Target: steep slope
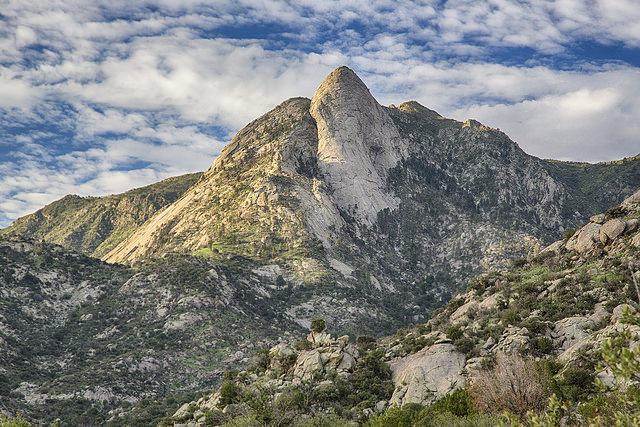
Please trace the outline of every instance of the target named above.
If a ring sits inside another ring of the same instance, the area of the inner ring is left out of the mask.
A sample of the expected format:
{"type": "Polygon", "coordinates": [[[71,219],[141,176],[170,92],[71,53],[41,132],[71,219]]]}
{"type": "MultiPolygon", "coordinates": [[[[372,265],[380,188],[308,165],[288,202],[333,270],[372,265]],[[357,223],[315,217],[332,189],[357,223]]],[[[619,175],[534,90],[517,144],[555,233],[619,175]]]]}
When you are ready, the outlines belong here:
{"type": "Polygon", "coordinates": [[[250,271],[251,263],[245,260],[230,260],[223,267],[196,257],[166,257],[136,270],[106,263],[51,244],[2,239],[0,245],[0,413],[13,414],[21,410],[29,419],[48,424],[59,418],[67,425],[94,425],[103,423],[110,411],[150,397],[162,397],[175,405],[195,391],[212,386],[227,368],[245,365],[257,348],[272,345],[279,340],[292,339],[299,327],[284,316],[277,303],[279,294],[287,292],[286,287],[279,287],[275,277],[269,278],[250,271]]]}
{"type": "MultiPolygon", "coordinates": [[[[291,425],[302,424],[313,417],[338,425],[358,425],[389,409],[375,425],[397,425],[383,420],[402,419],[408,426],[410,411],[417,411],[415,404],[428,406],[441,399],[417,425],[476,425],[473,418],[457,418],[451,413],[445,421],[428,420],[441,415],[443,406],[454,413],[482,411],[499,413],[506,407],[487,408],[464,401],[465,391],[448,399],[444,397],[453,391],[478,381],[498,363],[518,363],[530,370],[546,368],[529,374],[533,376],[503,380],[509,375],[527,375],[526,371],[501,371],[504,387],[538,387],[532,378],[538,376],[549,376],[542,402],[553,392],[570,406],[563,420],[568,425],[609,425],[625,410],[637,419],[640,409],[632,404],[617,407],[614,398],[600,393],[592,383],[596,377],[613,389],[625,389],[610,370],[596,370],[602,359],[601,350],[606,340],[617,337],[626,329],[632,333],[631,340],[639,345],[640,326],[628,326],[622,321],[625,308],[637,313],[639,295],[634,285],[640,278],[640,195],[639,191],[620,205],[594,217],[564,240],[553,243],[534,257],[516,262],[517,266],[507,271],[485,274],[473,280],[465,293],[456,296],[427,322],[411,330],[400,330],[393,336],[376,341],[371,337],[361,336],[352,344],[347,336],[334,339],[318,328],[310,333],[305,341],[278,344],[266,352],[246,371],[228,373],[221,388],[195,401],[184,404],[171,418],[164,420],[163,425],[218,425],[231,420],[256,424],[269,419],[291,425]],[[409,408],[402,418],[393,406],[409,408]],[[591,423],[587,417],[599,417],[599,423],[591,423]]],[[[482,425],[499,425],[499,416],[476,414],[482,425]]],[[[509,401],[512,390],[499,389],[499,400],[509,401]]],[[[482,402],[489,390],[480,388],[475,395],[476,402],[482,402]]],[[[535,402],[522,400],[517,403],[526,409],[535,402]]],[[[520,399],[531,396],[518,389],[520,399]]]]}
{"type": "Polygon", "coordinates": [[[160,209],[176,201],[180,195],[200,178],[201,172],[167,179],[157,183],[120,194],[103,197],[84,197],[69,195],[48,205],[34,213],[18,219],[7,228],[0,230],[0,235],[19,237],[23,239],[33,239],[62,245],[99,258],[111,250],[160,209]]]}
{"type": "Polygon", "coordinates": [[[302,324],[320,313],[344,325],[358,319],[348,314],[354,302],[328,304],[320,299],[328,286],[332,299],[340,301],[353,293],[373,307],[382,299],[386,306],[375,308],[378,328],[422,318],[485,267],[504,267],[510,257],[528,254],[604,206],[614,205],[640,184],[640,174],[632,173],[640,164],[640,158],[625,163],[630,172],[624,185],[615,176],[617,165],[592,165],[576,171],[577,165],[540,160],[525,153],[503,133],[472,120],[463,123],[448,119],[412,101],[390,108],[379,106],[357,74],[342,66],[325,78],[311,100],[294,97],[240,130],[201,180],[178,201],[161,211],[104,258],[110,262],[132,263],[171,252],[191,253],[221,259],[236,253],[266,265],[278,264],[284,278],[308,285],[303,296],[295,291],[291,296],[289,313],[302,324]],[[593,191],[586,180],[601,181],[607,191],[593,191]]]}

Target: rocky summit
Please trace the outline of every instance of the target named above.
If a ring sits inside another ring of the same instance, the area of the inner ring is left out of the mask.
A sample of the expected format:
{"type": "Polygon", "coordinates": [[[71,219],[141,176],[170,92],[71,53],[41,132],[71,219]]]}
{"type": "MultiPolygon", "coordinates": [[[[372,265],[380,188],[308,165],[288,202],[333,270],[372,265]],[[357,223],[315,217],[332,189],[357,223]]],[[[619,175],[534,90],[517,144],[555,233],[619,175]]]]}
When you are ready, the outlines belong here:
{"type": "MultiPolygon", "coordinates": [[[[520,302],[502,281],[484,298],[466,295],[449,302],[478,309],[433,314],[479,274],[500,275],[516,258],[534,260],[553,258],[545,247],[588,220],[576,235],[554,247],[579,258],[557,262],[573,262],[585,256],[600,257],[632,233],[633,217],[601,213],[633,194],[640,186],[640,157],[600,165],[542,160],[524,153],[506,134],[473,120],[453,121],[413,101],[386,107],[379,104],[359,77],[347,67],[339,67],[322,81],[312,98],[291,98],[242,128],[205,173],[178,177],[122,194],[101,198],[68,196],[16,222],[0,233],[3,263],[0,290],[6,297],[0,316],[0,344],[11,350],[2,355],[5,380],[0,396],[5,409],[19,407],[41,420],[54,421],[56,413],[130,424],[137,419],[156,419],[191,399],[190,393],[218,384],[228,367],[246,368],[259,347],[281,343],[279,361],[264,356],[259,363],[287,366],[286,385],[336,371],[342,378],[363,369],[356,377],[365,382],[343,386],[353,392],[384,374],[372,396],[382,399],[362,407],[381,412],[390,404],[429,403],[466,381],[458,372],[482,351],[540,338],[515,320],[498,331],[486,325],[494,342],[458,328],[467,339],[461,346],[438,325],[473,321],[477,312],[520,302]],[[428,321],[430,332],[398,338],[384,348],[354,347],[344,335],[378,337],[428,321]],[[321,317],[331,332],[344,338],[312,337],[313,349],[295,348],[291,341],[321,317]],[[20,340],[34,327],[42,332],[20,340]],[[425,382],[433,393],[422,395],[425,382]],[[427,360],[439,368],[423,367],[427,360]]],[[[574,320],[567,320],[566,330],[577,331],[574,320]]],[[[567,335],[553,325],[556,336],[567,335]]],[[[575,316],[591,317],[585,310],[575,316]]]]}

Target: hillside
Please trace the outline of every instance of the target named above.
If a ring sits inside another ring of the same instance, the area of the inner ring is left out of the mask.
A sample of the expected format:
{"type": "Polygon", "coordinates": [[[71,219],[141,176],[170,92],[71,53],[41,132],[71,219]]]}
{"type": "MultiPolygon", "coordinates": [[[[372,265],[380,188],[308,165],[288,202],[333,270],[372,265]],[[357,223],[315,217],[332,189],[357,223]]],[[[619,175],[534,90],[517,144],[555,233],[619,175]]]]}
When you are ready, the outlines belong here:
{"type": "Polygon", "coordinates": [[[201,172],[170,178],[151,185],[131,190],[121,194],[102,197],[82,197],[75,195],[68,195],[46,206],[34,213],[18,219],[7,228],[0,230],[1,235],[58,244],[98,258],[103,256],[125,239],[138,227],[162,208],[174,202],[192,185],[200,178],[201,172]]]}
{"type": "Polygon", "coordinates": [[[526,256],[591,215],[616,204],[640,186],[640,159],[632,159],[620,164],[584,165],[547,161],[527,155],[503,133],[472,120],[463,123],[447,119],[413,101],[391,108],[380,106],[357,75],[345,67],[338,68],[321,83],[311,99],[291,98],[240,130],[199,182],[177,202],[163,209],[103,258],[111,262],[135,263],[174,252],[210,257],[214,262],[236,254],[281,270],[284,279],[295,284],[287,312],[302,325],[321,315],[343,332],[355,330],[353,325],[370,325],[370,331],[378,333],[421,320],[465,286],[468,279],[488,268],[504,268],[512,257],[526,256]]]}
{"type": "MultiPolygon", "coordinates": [[[[437,357],[454,373],[483,362],[476,357],[491,357],[503,340],[543,347],[557,357],[562,347],[559,320],[582,325],[604,321],[603,312],[628,299],[628,289],[617,286],[630,279],[621,263],[637,257],[637,204],[628,204],[597,218],[575,237],[543,251],[543,247],[598,212],[615,205],[640,187],[640,158],[594,165],[548,161],[529,156],[503,133],[472,120],[463,123],[445,118],[415,102],[386,107],[380,106],[357,75],[346,67],[339,67],[321,83],[312,99],[291,98],[240,130],[207,172],[170,179],[119,195],[100,198],[67,197],[13,223],[0,237],[0,294],[0,338],[3,388],[0,392],[0,409],[12,413],[21,408],[32,419],[51,423],[57,416],[75,425],[111,421],[129,425],[159,419],[199,392],[219,385],[226,370],[260,364],[256,377],[272,386],[259,372],[283,376],[276,388],[316,374],[304,367],[276,374],[265,365],[296,367],[304,349],[283,349],[287,360],[275,361],[256,351],[280,342],[292,344],[319,317],[333,334],[352,338],[326,340],[310,366],[334,350],[338,367],[347,353],[353,358],[348,374],[365,358],[369,363],[361,375],[375,382],[388,361],[395,373],[401,361],[437,357]],[[600,233],[614,219],[625,220],[622,232],[598,244],[600,233]],[[498,269],[475,280],[470,290],[433,315],[473,278],[491,268],[498,269]],[[423,326],[374,345],[374,339],[417,324],[423,326]],[[353,338],[365,335],[365,350],[352,347],[353,338]],[[521,269],[505,270],[514,258],[524,258],[521,269]]],[[[426,376],[419,372],[399,380],[385,376],[369,399],[347,402],[372,410],[371,399],[408,403],[413,393],[398,386],[426,376]]],[[[317,407],[320,412],[341,404],[339,416],[349,417],[341,396],[372,385],[365,381],[359,385],[349,385],[317,407]]],[[[452,374],[431,395],[415,397],[425,404],[466,381],[466,377],[452,374]]]]}
{"type": "MultiPolygon", "coordinates": [[[[472,281],[467,291],[455,297],[426,323],[410,330],[399,330],[394,336],[378,340],[362,335],[352,344],[348,337],[332,338],[318,322],[306,339],[295,343],[280,343],[261,354],[247,371],[227,373],[222,387],[198,400],[184,405],[161,425],[219,425],[234,419],[244,425],[258,425],[262,422],[297,425],[313,419],[336,425],[369,423],[373,425],[408,425],[411,416],[415,425],[497,425],[500,421],[510,423],[499,415],[504,410],[523,410],[514,418],[529,410],[543,412],[552,393],[569,404],[564,411],[564,425],[612,425],[614,419],[638,422],[640,396],[632,390],[623,400],[615,401],[616,392],[608,395],[598,390],[594,382],[596,378],[613,390],[624,389],[620,374],[597,368],[602,362],[614,367],[624,359],[624,352],[603,361],[604,345],[629,345],[619,340],[624,329],[631,331],[631,341],[638,345],[640,326],[625,326],[624,309],[637,312],[639,295],[634,284],[640,276],[640,191],[617,207],[593,217],[589,223],[527,260],[518,260],[512,269],[482,275],[472,281]],[[494,389],[493,372],[501,376],[501,384],[515,389],[494,389]],[[498,391],[497,400],[492,400],[492,391],[498,391]],[[469,389],[449,394],[465,386],[469,389]]],[[[640,379],[640,370],[637,364],[625,365],[636,379],[640,379]]]]}
{"type": "Polygon", "coordinates": [[[18,409],[31,419],[49,423],[59,417],[71,425],[103,423],[109,411],[148,398],[162,397],[171,402],[176,402],[216,383],[223,372],[231,367],[244,366],[256,349],[294,336],[301,329],[285,316],[277,300],[287,287],[279,287],[275,277],[269,278],[250,271],[251,263],[241,259],[230,260],[222,266],[196,257],[166,257],[134,270],[118,265],[112,265],[52,244],[0,239],[0,413],[14,414],[18,409]]]}

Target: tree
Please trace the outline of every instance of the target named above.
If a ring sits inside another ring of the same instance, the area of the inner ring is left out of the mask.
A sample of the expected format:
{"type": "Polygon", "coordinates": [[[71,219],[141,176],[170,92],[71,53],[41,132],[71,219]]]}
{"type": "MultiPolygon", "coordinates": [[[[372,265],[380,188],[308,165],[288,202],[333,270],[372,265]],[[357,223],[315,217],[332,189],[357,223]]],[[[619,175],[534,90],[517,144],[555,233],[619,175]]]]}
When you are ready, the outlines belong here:
{"type": "Polygon", "coordinates": [[[318,333],[320,333],[324,331],[326,327],[326,324],[324,320],[320,318],[316,319],[315,319],[311,322],[310,327],[311,331],[318,333]]]}

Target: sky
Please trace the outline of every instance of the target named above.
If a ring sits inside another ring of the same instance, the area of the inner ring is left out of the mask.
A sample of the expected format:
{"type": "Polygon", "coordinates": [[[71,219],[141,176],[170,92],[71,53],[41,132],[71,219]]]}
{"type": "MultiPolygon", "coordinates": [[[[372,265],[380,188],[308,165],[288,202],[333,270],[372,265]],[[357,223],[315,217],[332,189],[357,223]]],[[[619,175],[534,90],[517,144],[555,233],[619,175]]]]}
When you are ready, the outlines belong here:
{"type": "Polygon", "coordinates": [[[382,105],[414,100],[444,116],[463,121],[471,117],[507,133],[525,152],[543,158],[593,162],[613,160],[640,154],[640,3],[636,0],[354,0],[348,1],[326,0],[3,0],[0,10],[0,227],[67,194],[99,196],[121,192],[179,174],[206,170],[233,135],[247,123],[294,95],[311,97],[321,80],[333,69],[344,64],[355,71],[382,105]]]}

